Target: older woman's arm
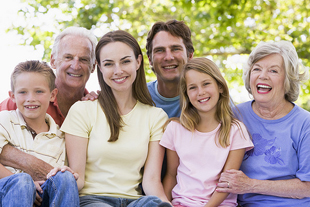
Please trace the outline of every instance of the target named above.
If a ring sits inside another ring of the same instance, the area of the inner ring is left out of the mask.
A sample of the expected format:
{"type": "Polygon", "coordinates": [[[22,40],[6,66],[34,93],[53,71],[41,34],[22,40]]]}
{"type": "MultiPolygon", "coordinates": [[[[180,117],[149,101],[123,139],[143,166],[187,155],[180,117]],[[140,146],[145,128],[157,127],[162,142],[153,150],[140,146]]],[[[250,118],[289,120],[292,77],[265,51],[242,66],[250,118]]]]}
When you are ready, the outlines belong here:
{"type": "Polygon", "coordinates": [[[159,145],[159,141],[151,141],[149,144],[148,150],[148,154],[144,169],[143,179],[142,183],[143,187],[143,189],[146,195],[153,195],[158,197],[163,201],[169,202],[164,192],[163,186],[161,182],[161,172],[162,164],[164,156],[165,149],[161,146],[159,145]]]}
{"type": "Polygon", "coordinates": [[[217,192],[223,192],[240,194],[251,193],[255,193],[276,196],[281,197],[296,198],[300,199],[306,197],[310,197],[310,182],[306,181],[302,181],[297,178],[285,180],[262,180],[252,179],[245,175],[242,171],[238,170],[227,170],[221,174],[220,181],[218,185],[217,192]],[[227,188],[227,182],[229,182],[229,188],[227,188]]]}
{"type": "Polygon", "coordinates": [[[68,166],[75,172],[79,174],[77,181],[78,190],[80,191],[84,186],[85,174],[86,158],[88,139],[86,138],[81,137],[65,133],[65,137],[66,149],[68,161],[68,166]]]}

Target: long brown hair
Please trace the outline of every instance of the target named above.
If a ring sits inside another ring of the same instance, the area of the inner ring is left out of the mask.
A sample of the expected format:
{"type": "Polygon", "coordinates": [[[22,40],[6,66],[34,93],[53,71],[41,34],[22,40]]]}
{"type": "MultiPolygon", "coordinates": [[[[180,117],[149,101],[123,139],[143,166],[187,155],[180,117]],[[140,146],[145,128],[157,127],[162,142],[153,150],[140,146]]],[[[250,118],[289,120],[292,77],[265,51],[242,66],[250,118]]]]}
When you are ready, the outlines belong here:
{"type": "Polygon", "coordinates": [[[99,83],[101,90],[99,95],[98,100],[102,109],[105,114],[110,127],[111,135],[108,141],[113,142],[117,140],[119,136],[119,132],[124,125],[123,121],[119,112],[117,103],[113,93],[110,87],[106,83],[103,78],[102,73],[99,68],[100,63],[100,52],[103,47],[108,44],[114,42],[121,42],[127,44],[133,51],[137,60],[139,55],[142,55],[142,60],[139,68],[137,71],[137,75],[132,87],[133,97],[140,102],[151,106],[155,105],[151,97],[147,87],[145,75],[144,70],[144,64],[142,52],[140,47],[138,43],[132,35],[126,32],[121,30],[116,31],[109,32],[102,37],[97,44],[95,52],[97,64],[97,74],[99,83]]]}
{"type": "Polygon", "coordinates": [[[231,126],[232,124],[236,124],[240,130],[241,128],[239,122],[235,119],[231,108],[231,104],[228,86],[219,69],[216,64],[212,61],[206,58],[194,58],[185,65],[181,75],[180,83],[180,87],[181,107],[182,107],[180,119],[180,123],[187,129],[193,132],[201,120],[198,112],[196,108],[192,105],[189,99],[187,92],[187,88],[185,76],[188,71],[193,70],[203,73],[207,74],[213,78],[217,83],[220,88],[224,91],[220,94],[218,102],[216,106],[216,110],[215,119],[221,123],[217,136],[218,136],[218,142],[222,147],[226,147],[230,145],[230,141],[229,137],[231,126]]]}

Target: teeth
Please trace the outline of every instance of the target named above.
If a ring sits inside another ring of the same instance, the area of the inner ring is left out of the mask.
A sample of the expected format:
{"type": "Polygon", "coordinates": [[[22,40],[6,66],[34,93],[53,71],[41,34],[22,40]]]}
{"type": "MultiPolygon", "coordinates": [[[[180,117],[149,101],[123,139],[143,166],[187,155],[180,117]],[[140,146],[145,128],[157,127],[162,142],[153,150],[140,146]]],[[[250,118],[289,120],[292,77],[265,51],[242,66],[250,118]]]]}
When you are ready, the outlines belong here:
{"type": "Polygon", "coordinates": [[[79,75],[68,73],[70,76],[77,77],[81,77],[81,75],[79,75]]]}
{"type": "Polygon", "coordinates": [[[272,87],[265,85],[258,85],[257,87],[270,89],[272,87]]]}
{"type": "Polygon", "coordinates": [[[37,106],[26,106],[26,108],[32,109],[37,108],[39,107],[37,106]]]}
{"type": "Polygon", "coordinates": [[[209,100],[210,98],[211,97],[204,99],[198,101],[200,102],[204,102],[209,100]]]}
{"type": "Polygon", "coordinates": [[[172,69],[178,67],[176,66],[167,66],[163,68],[167,69],[172,69]]]}
{"type": "Polygon", "coordinates": [[[120,82],[126,79],[126,77],[125,77],[118,79],[113,79],[117,82],[120,82]]]}

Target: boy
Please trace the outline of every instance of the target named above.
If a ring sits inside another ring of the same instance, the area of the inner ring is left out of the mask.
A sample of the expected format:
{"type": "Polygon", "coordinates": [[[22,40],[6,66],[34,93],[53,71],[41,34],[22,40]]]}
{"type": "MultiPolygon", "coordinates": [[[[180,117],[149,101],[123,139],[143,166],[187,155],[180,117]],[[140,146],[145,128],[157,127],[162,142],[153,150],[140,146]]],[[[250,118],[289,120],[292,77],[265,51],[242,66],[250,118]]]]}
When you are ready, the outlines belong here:
{"type": "MultiPolygon", "coordinates": [[[[60,167],[64,165],[65,157],[65,145],[64,136],[60,131],[54,120],[46,112],[50,102],[54,100],[57,94],[57,90],[55,87],[55,76],[52,70],[46,63],[32,60],[20,63],[15,67],[11,77],[11,90],[9,94],[12,100],[17,104],[17,111],[4,111],[0,112],[0,152],[6,144],[12,145],[16,148],[32,155],[48,163],[54,167],[60,167]]],[[[35,181],[35,185],[38,192],[35,204],[43,206],[79,206],[79,201],[78,192],[75,179],[71,172],[61,172],[45,181],[35,181]]],[[[22,171],[11,166],[6,168],[15,173],[19,173],[22,171]]]]}

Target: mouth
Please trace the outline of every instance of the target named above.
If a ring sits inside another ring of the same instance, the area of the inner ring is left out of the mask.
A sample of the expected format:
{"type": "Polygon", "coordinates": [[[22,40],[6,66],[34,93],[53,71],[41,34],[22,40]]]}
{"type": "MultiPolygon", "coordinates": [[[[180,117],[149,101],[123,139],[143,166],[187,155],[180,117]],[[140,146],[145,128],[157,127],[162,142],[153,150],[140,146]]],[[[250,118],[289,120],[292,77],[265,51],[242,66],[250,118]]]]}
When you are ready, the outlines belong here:
{"type": "Polygon", "coordinates": [[[25,108],[30,109],[34,109],[39,108],[39,106],[35,106],[31,105],[33,106],[24,106],[25,108]]]}
{"type": "Polygon", "coordinates": [[[166,70],[169,70],[174,69],[178,67],[178,65],[171,65],[167,66],[163,66],[162,68],[166,70]]]}
{"type": "Polygon", "coordinates": [[[208,98],[206,98],[198,100],[199,103],[203,103],[208,101],[210,98],[209,96],[208,98]]]}
{"type": "Polygon", "coordinates": [[[77,74],[67,73],[69,76],[74,77],[82,77],[82,75],[77,74]]]}
{"type": "Polygon", "coordinates": [[[112,79],[116,82],[119,83],[125,80],[127,77],[123,77],[122,78],[118,78],[112,79]]]}
{"type": "Polygon", "coordinates": [[[258,83],[257,88],[258,93],[266,93],[272,90],[272,87],[268,85],[260,84],[259,85],[258,83]]]}

